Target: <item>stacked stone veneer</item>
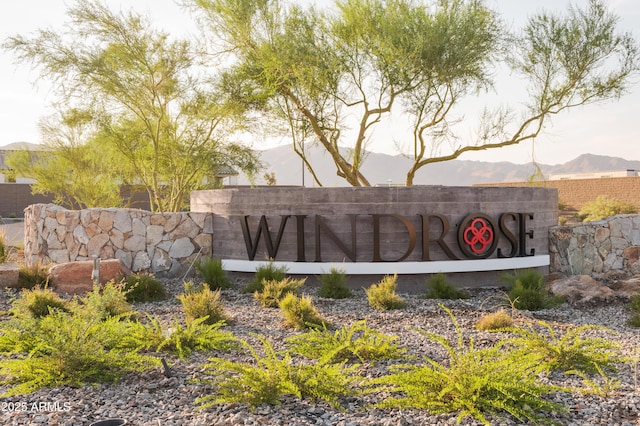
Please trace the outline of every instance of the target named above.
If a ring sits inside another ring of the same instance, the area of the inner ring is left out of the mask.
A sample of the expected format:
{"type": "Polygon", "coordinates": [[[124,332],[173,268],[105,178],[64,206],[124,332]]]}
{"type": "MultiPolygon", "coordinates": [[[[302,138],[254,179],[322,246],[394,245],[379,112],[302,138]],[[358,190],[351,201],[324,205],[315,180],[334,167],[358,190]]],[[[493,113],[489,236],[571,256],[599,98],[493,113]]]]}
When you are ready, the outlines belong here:
{"type": "Polygon", "coordinates": [[[550,249],[551,263],[550,268],[552,272],[560,272],[570,275],[581,275],[606,276],[611,273],[640,274],[640,264],[638,260],[640,253],[640,215],[618,215],[601,221],[569,226],[555,227],[550,229],[550,249]]]}
{"type": "Polygon", "coordinates": [[[151,272],[155,274],[170,276],[177,276],[185,271],[198,254],[210,256],[212,245],[212,215],[208,213],[198,213],[186,212],[163,214],[134,209],[99,209],[69,210],[53,204],[35,204],[25,208],[25,257],[28,264],[39,262],[51,262],[58,263],[91,259],[96,256],[102,259],[118,258],[134,272],[151,272]]]}

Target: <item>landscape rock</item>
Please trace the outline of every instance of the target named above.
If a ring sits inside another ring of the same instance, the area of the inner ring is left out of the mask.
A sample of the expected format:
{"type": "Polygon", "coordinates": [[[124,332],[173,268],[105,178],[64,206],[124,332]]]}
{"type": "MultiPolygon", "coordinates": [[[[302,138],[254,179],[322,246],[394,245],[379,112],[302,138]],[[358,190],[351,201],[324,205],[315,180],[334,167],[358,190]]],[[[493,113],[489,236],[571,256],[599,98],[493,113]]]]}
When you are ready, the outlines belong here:
{"type": "MultiPolygon", "coordinates": [[[[93,289],[93,283],[92,276],[94,261],[77,261],[73,262],[60,263],[51,265],[48,276],[50,285],[56,289],[59,293],[80,294],[87,293],[93,289]]],[[[112,280],[117,280],[132,273],[119,259],[100,260],[100,283],[104,284],[112,280]]]]}
{"type": "Polygon", "coordinates": [[[605,301],[615,297],[615,293],[611,288],[587,275],[577,275],[553,281],[549,285],[549,290],[552,294],[563,297],[570,303],[584,303],[594,301],[605,301]]]}
{"type": "Polygon", "coordinates": [[[18,283],[19,275],[19,266],[14,263],[4,263],[0,265],[0,288],[13,287],[17,287],[18,283]]]}

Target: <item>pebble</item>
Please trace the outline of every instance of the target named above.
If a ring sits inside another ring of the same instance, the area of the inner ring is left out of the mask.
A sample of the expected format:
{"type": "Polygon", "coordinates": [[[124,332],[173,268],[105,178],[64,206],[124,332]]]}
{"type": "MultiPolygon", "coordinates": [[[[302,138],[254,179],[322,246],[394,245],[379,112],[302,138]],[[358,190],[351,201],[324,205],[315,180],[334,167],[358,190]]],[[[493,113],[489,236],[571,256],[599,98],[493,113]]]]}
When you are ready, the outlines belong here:
{"type": "MultiPolygon", "coordinates": [[[[365,395],[345,400],[346,411],[338,410],[325,403],[286,397],[280,405],[256,407],[255,411],[241,404],[226,404],[202,409],[194,403],[196,399],[212,391],[211,387],[191,381],[206,377],[204,365],[211,356],[231,357],[236,360],[250,361],[248,354],[195,354],[187,360],[166,356],[175,376],[165,377],[161,368],[141,374],[130,374],[117,383],[107,383],[76,388],[67,386],[39,390],[28,395],[0,398],[0,402],[23,402],[30,403],[49,402],[68,403],[68,410],[46,412],[1,410],[0,425],[18,425],[85,426],[93,422],[109,418],[125,418],[129,425],[141,426],[280,425],[402,426],[409,425],[457,425],[457,413],[435,415],[423,410],[385,410],[369,408],[376,400],[376,395],[365,395]]],[[[492,344],[496,336],[473,329],[473,324],[483,315],[495,308],[495,299],[502,293],[497,289],[473,290],[471,299],[455,301],[424,300],[418,294],[402,294],[410,306],[402,311],[379,312],[370,308],[363,291],[357,292],[355,297],[336,301],[316,298],[319,311],[330,323],[341,326],[365,319],[369,327],[398,337],[398,343],[408,348],[417,361],[423,356],[444,357],[447,352],[414,329],[421,329],[442,335],[455,343],[456,335],[450,318],[437,304],[442,303],[450,309],[462,327],[466,337],[472,336],[478,346],[492,344]]],[[[553,418],[562,425],[609,425],[630,426],[640,424],[640,390],[638,386],[638,362],[634,366],[622,366],[615,376],[622,384],[608,398],[578,393],[555,395],[553,399],[569,408],[569,414],[553,418]]],[[[618,333],[614,338],[625,347],[625,355],[640,358],[640,332],[626,324],[628,314],[624,301],[609,304],[582,306],[565,305],[535,313],[520,313],[529,317],[542,319],[563,330],[585,324],[596,324],[608,327],[618,333]]],[[[251,295],[240,293],[237,288],[222,291],[226,311],[234,319],[225,329],[253,343],[258,343],[251,333],[259,333],[269,338],[277,350],[284,348],[284,339],[296,332],[285,327],[277,309],[261,308],[251,295]]],[[[175,297],[171,297],[165,301],[135,305],[137,310],[158,317],[167,326],[176,318],[183,318],[180,303],[175,297]]],[[[381,361],[362,370],[371,377],[383,375],[390,363],[381,361]]],[[[505,414],[498,418],[489,416],[492,424],[508,426],[524,424],[505,414]]],[[[174,296],[182,292],[182,283],[174,280],[165,283],[170,294],[174,296]]],[[[479,425],[475,419],[468,417],[461,420],[462,425],[479,425]]],[[[315,289],[311,287],[305,290],[313,296],[315,289]]],[[[566,384],[577,383],[574,379],[567,378],[566,384]]],[[[564,375],[553,376],[553,383],[560,384],[556,379],[564,375]]],[[[0,298],[8,298],[7,294],[0,294],[0,298]]]]}

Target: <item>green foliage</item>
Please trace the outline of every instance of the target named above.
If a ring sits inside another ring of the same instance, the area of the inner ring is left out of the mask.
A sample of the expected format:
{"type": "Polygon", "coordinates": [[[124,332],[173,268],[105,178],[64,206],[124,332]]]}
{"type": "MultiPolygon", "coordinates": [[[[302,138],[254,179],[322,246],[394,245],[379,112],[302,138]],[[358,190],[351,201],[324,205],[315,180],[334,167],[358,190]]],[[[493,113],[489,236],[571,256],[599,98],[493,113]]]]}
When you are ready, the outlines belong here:
{"type": "Polygon", "coordinates": [[[287,343],[293,352],[312,359],[319,359],[321,363],[333,363],[347,361],[358,360],[362,362],[383,359],[394,359],[405,356],[406,349],[398,346],[396,342],[398,337],[384,334],[368,327],[365,320],[355,322],[348,327],[344,326],[333,333],[326,329],[312,329],[305,333],[292,336],[286,339],[287,343]]]}
{"type": "Polygon", "coordinates": [[[297,153],[304,157],[304,142],[317,141],[334,161],[336,173],[353,186],[370,186],[362,171],[367,141],[378,132],[377,126],[388,126],[401,108],[403,121],[410,120],[406,133],[397,138],[413,142],[399,148],[411,161],[407,171],[406,184],[411,186],[417,172],[428,164],[455,159],[467,152],[513,145],[536,137],[545,128],[549,118],[567,109],[619,97],[633,83],[640,61],[637,45],[630,34],[617,34],[617,16],[607,12],[605,0],[589,1],[584,8],[571,7],[566,16],[555,16],[542,12],[528,19],[524,27],[512,32],[504,27],[504,20],[484,2],[435,2],[429,5],[413,1],[355,0],[328,2],[325,7],[287,7],[280,1],[239,3],[235,0],[193,1],[203,21],[209,25],[212,39],[222,44],[231,57],[223,79],[227,95],[246,111],[261,111],[263,115],[284,125],[297,153]],[[479,108],[483,113],[467,119],[477,125],[478,133],[470,138],[460,138],[452,127],[449,115],[472,96],[481,98],[494,88],[495,67],[509,69],[519,80],[528,83],[525,92],[530,96],[499,109],[479,108]],[[471,140],[475,142],[447,147],[447,138],[471,140]],[[353,122],[361,124],[352,132],[353,122]]]}
{"type": "Polygon", "coordinates": [[[464,299],[468,298],[468,295],[458,289],[448,281],[446,275],[442,273],[438,273],[431,277],[427,282],[428,291],[424,297],[428,299],[464,299]]]}
{"type": "Polygon", "coordinates": [[[146,334],[141,341],[145,342],[147,348],[152,348],[156,351],[160,351],[172,353],[183,359],[191,356],[194,351],[204,352],[209,351],[228,351],[239,347],[238,341],[232,333],[219,330],[227,324],[223,321],[212,324],[206,324],[207,317],[203,317],[192,320],[187,320],[185,327],[175,318],[170,327],[165,329],[157,318],[150,318],[150,327],[145,330],[146,334]]]}
{"type": "Polygon", "coordinates": [[[287,294],[291,293],[297,295],[300,288],[304,285],[306,278],[295,280],[288,277],[279,281],[265,281],[261,291],[256,291],[254,294],[255,299],[264,307],[278,307],[280,302],[287,294]]]}
{"type": "Polygon", "coordinates": [[[65,385],[80,386],[84,384],[115,381],[128,371],[143,371],[158,365],[158,360],[154,357],[141,355],[130,347],[122,349],[122,343],[131,332],[131,326],[136,324],[113,317],[103,321],[88,318],[84,315],[59,311],[54,312],[38,319],[17,317],[11,321],[0,323],[0,344],[3,354],[14,354],[19,355],[0,358],[0,375],[2,384],[13,386],[2,396],[30,393],[42,387],[65,385]],[[25,329],[30,330],[27,335],[25,329]]]}
{"type": "Polygon", "coordinates": [[[44,142],[51,151],[45,156],[23,156],[11,166],[22,175],[36,177],[37,192],[54,194],[57,200],[76,207],[118,206],[124,203],[119,192],[120,184],[137,184],[148,195],[152,211],[169,212],[187,208],[189,193],[194,190],[215,188],[221,185],[215,177],[223,165],[252,174],[259,168],[256,155],[249,147],[234,142],[230,135],[243,124],[234,118],[237,111],[218,90],[217,79],[202,72],[200,51],[185,39],[178,39],[153,28],[149,19],[133,11],[114,12],[101,2],[77,2],[68,11],[70,23],[59,32],[40,30],[32,37],[17,36],[8,38],[2,46],[15,52],[17,61],[37,65],[41,80],[49,80],[54,88],[54,102],[61,110],[42,124],[44,142]]]}
{"type": "Polygon", "coordinates": [[[18,283],[18,288],[31,289],[35,287],[47,287],[48,283],[48,268],[40,263],[36,263],[31,266],[19,266],[18,283]]]}
{"type": "Polygon", "coordinates": [[[535,311],[535,310],[546,309],[559,305],[564,301],[561,297],[550,295],[547,290],[545,281],[541,273],[534,269],[518,270],[514,275],[508,274],[502,275],[501,279],[511,285],[507,294],[512,305],[517,309],[535,311]]]}
{"type": "Polygon", "coordinates": [[[102,286],[94,285],[93,290],[87,293],[80,301],[84,310],[88,316],[101,320],[110,317],[114,317],[132,313],[132,308],[128,301],[125,293],[121,284],[111,281],[102,286]]]}
{"type": "Polygon", "coordinates": [[[69,312],[69,303],[61,298],[59,295],[49,288],[41,288],[37,287],[32,289],[26,289],[21,292],[19,298],[12,304],[12,312],[18,316],[30,316],[36,318],[47,316],[53,311],[57,310],[69,312]]]}
{"type": "Polygon", "coordinates": [[[131,303],[157,301],[166,299],[167,294],[163,284],[152,275],[148,274],[131,274],[123,280],[124,288],[123,290],[126,295],[126,300],[131,303]]]}
{"type": "Polygon", "coordinates": [[[584,222],[597,221],[602,219],[620,214],[633,214],[638,212],[638,208],[630,203],[604,195],[599,195],[596,200],[585,203],[582,208],[577,214],[578,218],[584,222]]]}
{"type": "MultiPolygon", "coordinates": [[[[200,318],[207,317],[204,324],[214,324],[223,321],[228,322],[230,319],[225,311],[224,304],[221,298],[220,290],[213,291],[205,284],[200,291],[191,291],[177,296],[182,305],[187,321],[192,321],[200,318]]],[[[191,288],[190,284],[185,283],[185,288],[191,288]]]]}
{"type": "Polygon", "coordinates": [[[0,228],[0,263],[5,263],[8,261],[9,249],[8,245],[7,245],[5,240],[6,234],[6,229],[2,228],[0,228]]]}
{"type": "Polygon", "coordinates": [[[513,320],[511,316],[502,309],[488,314],[482,317],[475,325],[478,330],[491,331],[509,328],[513,326],[513,320]]]}
{"type": "Polygon", "coordinates": [[[571,370],[564,372],[567,374],[573,374],[582,378],[583,386],[579,391],[588,395],[596,395],[605,398],[609,396],[621,386],[621,381],[612,377],[608,377],[604,371],[599,365],[595,364],[594,367],[598,375],[598,379],[593,379],[588,375],[582,371],[576,370],[571,370]]]}
{"type": "Polygon", "coordinates": [[[326,327],[330,324],[321,317],[310,296],[304,295],[299,297],[292,293],[287,293],[282,299],[279,304],[284,319],[285,325],[301,330],[307,328],[322,328],[326,327]]]}
{"type": "Polygon", "coordinates": [[[199,398],[196,402],[204,407],[227,403],[241,403],[254,408],[264,404],[278,404],[283,395],[292,395],[302,399],[321,400],[339,408],[339,397],[353,395],[355,366],[347,367],[342,364],[327,364],[295,365],[290,354],[286,353],[278,354],[266,338],[258,336],[265,356],[260,355],[257,349],[246,342],[242,342],[252,355],[253,363],[234,362],[220,358],[212,358],[205,367],[211,378],[201,381],[215,387],[215,393],[199,398]]]}
{"type": "Polygon", "coordinates": [[[620,352],[620,345],[615,341],[601,337],[582,337],[587,330],[597,330],[614,336],[614,332],[603,327],[594,325],[585,325],[568,329],[563,335],[558,335],[551,325],[543,321],[537,321],[522,328],[514,328],[509,331],[517,335],[507,340],[508,344],[517,348],[519,353],[535,357],[543,368],[548,371],[562,371],[573,370],[588,373],[595,373],[600,368],[606,368],[613,369],[615,363],[621,361],[620,352]]]}
{"type": "Polygon", "coordinates": [[[282,281],[286,277],[287,269],[285,266],[280,267],[276,267],[273,261],[271,261],[257,267],[254,278],[243,290],[244,293],[254,293],[262,290],[266,281],[282,281]]]}
{"type": "Polygon", "coordinates": [[[392,367],[392,373],[372,381],[372,385],[382,385],[382,389],[391,392],[392,396],[377,404],[379,407],[404,409],[409,408],[426,409],[433,413],[448,413],[459,412],[458,422],[468,415],[485,424],[490,424],[486,414],[498,415],[504,412],[509,413],[521,422],[526,419],[536,423],[551,422],[543,412],[565,411],[561,405],[544,399],[545,395],[556,389],[552,386],[539,383],[536,378],[540,370],[536,357],[523,353],[514,354],[503,350],[498,346],[479,349],[475,347],[472,337],[466,343],[458,322],[448,309],[457,333],[457,344],[453,345],[441,336],[421,330],[417,330],[443,347],[448,352],[448,363],[444,364],[427,357],[424,365],[397,365],[392,367]]]}
{"type": "Polygon", "coordinates": [[[204,281],[212,290],[223,289],[227,289],[231,287],[231,283],[227,278],[221,260],[213,257],[206,257],[195,263],[195,266],[202,276],[204,281]]]}
{"type": "Polygon", "coordinates": [[[400,296],[396,294],[397,282],[396,284],[397,275],[392,276],[385,276],[379,283],[371,285],[368,289],[365,289],[366,295],[370,306],[377,310],[387,310],[404,308],[406,304],[405,300],[400,296]]]}
{"type": "Polygon", "coordinates": [[[340,299],[352,297],[352,292],[347,286],[348,278],[344,270],[333,267],[331,267],[330,272],[327,274],[320,275],[320,286],[318,290],[317,296],[335,299],[340,299]]]}
{"type": "Polygon", "coordinates": [[[636,295],[631,299],[630,306],[631,312],[631,316],[628,322],[629,326],[640,328],[640,295],[636,295]]]}

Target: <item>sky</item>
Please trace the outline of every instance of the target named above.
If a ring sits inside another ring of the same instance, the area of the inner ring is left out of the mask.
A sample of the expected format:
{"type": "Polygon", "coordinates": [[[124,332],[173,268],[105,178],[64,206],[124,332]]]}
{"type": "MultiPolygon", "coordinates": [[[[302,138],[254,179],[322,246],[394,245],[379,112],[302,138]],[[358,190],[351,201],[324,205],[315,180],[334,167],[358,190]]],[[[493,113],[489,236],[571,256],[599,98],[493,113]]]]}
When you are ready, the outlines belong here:
{"type": "MultiPolygon", "coordinates": [[[[616,101],[576,108],[553,118],[552,123],[533,143],[527,142],[517,146],[466,154],[459,159],[482,161],[510,161],[516,163],[526,163],[534,160],[543,164],[562,164],[586,153],[618,157],[640,161],[640,75],[628,94],[616,101]]],[[[0,146],[19,141],[39,143],[38,119],[51,113],[50,105],[53,100],[47,81],[38,81],[38,74],[27,64],[16,64],[12,52],[0,49],[0,146]]],[[[0,39],[3,43],[8,36],[33,34],[37,29],[60,29],[65,22],[67,5],[73,4],[72,0],[22,0],[3,3],[0,15],[0,39]]],[[[179,35],[197,33],[193,19],[173,0],[102,0],[114,10],[128,10],[132,8],[150,16],[158,27],[179,35]]],[[[486,0],[488,5],[499,11],[504,19],[514,28],[520,27],[530,15],[540,10],[563,11],[569,5],[569,0],[486,0]]],[[[619,30],[631,33],[640,44],[640,0],[606,0],[608,7],[620,17],[619,30]]],[[[496,96],[502,102],[514,102],[511,96],[515,91],[506,78],[496,84],[496,96]]],[[[374,140],[368,148],[373,151],[398,154],[392,143],[374,140]]],[[[584,6],[588,0],[574,0],[573,5],[584,6]]],[[[259,144],[258,149],[268,148],[259,144]]],[[[315,1],[322,5],[322,0],[315,1]]]]}

